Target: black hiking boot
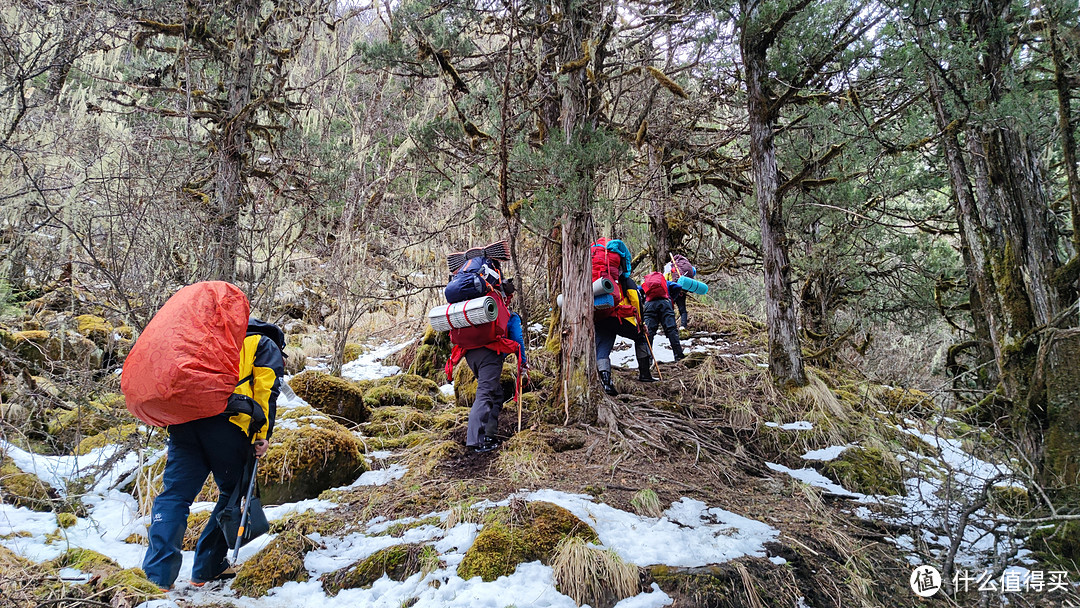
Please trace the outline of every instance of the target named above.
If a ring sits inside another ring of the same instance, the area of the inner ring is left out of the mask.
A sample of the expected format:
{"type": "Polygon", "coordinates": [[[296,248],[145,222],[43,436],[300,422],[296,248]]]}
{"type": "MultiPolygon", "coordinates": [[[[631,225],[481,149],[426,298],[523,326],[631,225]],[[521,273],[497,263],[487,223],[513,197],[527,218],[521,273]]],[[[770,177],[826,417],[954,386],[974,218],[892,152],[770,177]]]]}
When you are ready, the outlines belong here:
{"type": "Polygon", "coordinates": [[[643,360],[639,360],[638,365],[639,375],[638,380],[642,382],[656,382],[657,380],[651,376],[651,361],[647,359],[643,360]]]}
{"type": "Polygon", "coordinates": [[[501,442],[497,439],[492,437],[485,437],[481,444],[475,448],[475,453],[485,453],[493,451],[501,446],[501,442]]]}
{"type": "Polygon", "coordinates": [[[611,396],[619,395],[617,389],[614,387],[610,371],[600,371],[599,374],[603,389],[605,393],[611,396]]]}

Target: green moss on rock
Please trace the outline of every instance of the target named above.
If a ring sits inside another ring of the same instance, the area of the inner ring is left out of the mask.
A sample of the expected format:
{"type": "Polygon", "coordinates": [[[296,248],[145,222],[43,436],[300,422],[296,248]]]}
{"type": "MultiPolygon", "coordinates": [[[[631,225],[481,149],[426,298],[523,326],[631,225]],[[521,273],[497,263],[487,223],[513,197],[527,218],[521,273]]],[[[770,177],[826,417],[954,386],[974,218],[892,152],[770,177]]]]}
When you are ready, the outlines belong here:
{"type": "Polygon", "coordinates": [[[820,464],[822,472],[850,491],[878,495],[905,495],[904,482],[899,464],[893,456],[878,448],[855,447],[846,449],[837,459],[820,464]]]}
{"type": "Polygon", "coordinates": [[[314,498],[327,489],[350,483],[368,469],[362,456],[363,446],[354,434],[332,420],[321,416],[302,418],[296,428],[283,428],[276,430],[267,453],[263,458],[259,470],[259,480],[264,504],[279,504],[314,498]]]}
{"type": "MultiPolygon", "coordinates": [[[[140,433],[140,427],[138,423],[132,422],[117,427],[106,429],[95,435],[87,437],[78,443],[74,450],[75,455],[84,455],[95,449],[109,445],[123,442],[133,435],[140,433]]],[[[151,447],[160,447],[163,443],[159,437],[155,442],[152,442],[151,447]]]]}
{"type": "Polygon", "coordinates": [[[293,377],[289,383],[294,392],[314,408],[325,414],[342,418],[354,424],[362,423],[368,419],[368,409],[364,402],[363,390],[353,382],[324,373],[307,371],[293,377]]]}
{"type": "Polygon", "coordinates": [[[51,511],[54,503],[59,500],[59,495],[56,490],[31,473],[24,472],[9,458],[3,456],[0,460],[0,497],[7,503],[28,508],[32,510],[43,512],[51,511]]]}
{"type": "Polygon", "coordinates": [[[244,562],[232,584],[232,590],[242,595],[250,597],[263,597],[269,590],[291,581],[303,582],[309,579],[304,563],[305,555],[315,547],[314,543],[296,531],[286,531],[278,536],[264,548],[244,562]]]}
{"type": "Polygon", "coordinates": [[[549,563],[560,540],[567,536],[575,536],[591,542],[597,539],[595,532],[586,524],[564,508],[545,502],[531,502],[510,512],[509,522],[498,521],[498,516],[486,523],[459,565],[457,572],[460,577],[467,580],[477,576],[488,582],[513,573],[519,563],[539,560],[545,564],[549,563]]]}
{"type": "Polygon", "coordinates": [[[370,409],[381,407],[402,406],[409,406],[429,410],[433,408],[435,402],[431,397],[419,394],[406,388],[388,385],[381,385],[370,388],[364,395],[364,404],[370,409]]]}
{"type": "Polygon", "coordinates": [[[405,544],[390,547],[377,551],[367,558],[348,567],[326,574],[320,579],[327,594],[335,597],[342,589],[368,588],[385,575],[392,580],[401,582],[420,571],[433,569],[439,558],[432,547],[419,544],[405,544]]]}

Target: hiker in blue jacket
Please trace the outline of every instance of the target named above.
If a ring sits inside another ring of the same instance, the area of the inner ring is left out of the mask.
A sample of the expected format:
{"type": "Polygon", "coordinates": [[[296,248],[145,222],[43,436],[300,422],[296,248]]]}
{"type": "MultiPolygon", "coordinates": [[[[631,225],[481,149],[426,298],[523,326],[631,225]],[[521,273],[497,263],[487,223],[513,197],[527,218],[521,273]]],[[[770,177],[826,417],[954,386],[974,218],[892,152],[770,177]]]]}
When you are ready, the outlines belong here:
{"type": "Polygon", "coordinates": [[[211,472],[220,493],[220,497],[197,543],[191,581],[194,586],[203,586],[206,582],[234,576],[226,559],[228,545],[216,517],[248,481],[241,478],[251,457],[261,457],[266,453],[273,430],[281,379],[284,374],[284,334],[278,326],[252,318],[240,352],[239,382],[222,414],[167,427],[168,433],[167,461],[163,475],[163,490],[154,500],[148,534],[149,542],[142,567],[148,579],[164,590],[170,589],[178,576],[182,561],[181,548],[190,508],[211,472]]]}

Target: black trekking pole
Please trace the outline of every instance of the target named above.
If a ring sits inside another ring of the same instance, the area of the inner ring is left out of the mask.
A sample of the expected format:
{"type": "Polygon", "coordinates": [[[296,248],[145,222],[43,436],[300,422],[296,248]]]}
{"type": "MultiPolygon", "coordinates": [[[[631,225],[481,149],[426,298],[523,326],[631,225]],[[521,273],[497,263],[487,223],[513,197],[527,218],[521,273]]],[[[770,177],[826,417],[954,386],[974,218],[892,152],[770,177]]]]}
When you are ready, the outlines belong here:
{"type": "Polygon", "coordinates": [[[257,457],[253,464],[251,478],[245,497],[242,504],[242,513],[236,539],[233,553],[232,564],[235,565],[238,559],[238,555],[248,519],[250,503],[256,487],[257,472],[259,459],[257,457]]]}

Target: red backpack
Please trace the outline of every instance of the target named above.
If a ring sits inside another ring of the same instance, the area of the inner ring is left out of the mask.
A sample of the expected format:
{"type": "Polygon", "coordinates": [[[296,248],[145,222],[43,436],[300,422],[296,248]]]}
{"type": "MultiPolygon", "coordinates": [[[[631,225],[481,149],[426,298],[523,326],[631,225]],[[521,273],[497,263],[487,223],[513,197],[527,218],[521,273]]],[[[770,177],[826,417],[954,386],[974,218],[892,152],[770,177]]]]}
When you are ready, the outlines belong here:
{"type": "Polygon", "coordinates": [[[650,301],[670,298],[667,286],[667,281],[663,274],[659,272],[653,272],[646,276],[643,281],[642,286],[646,296],[646,300],[650,301]]]}
{"type": "Polygon", "coordinates": [[[497,317],[495,321],[475,326],[456,329],[451,329],[449,332],[450,342],[466,350],[487,347],[492,343],[507,336],[507,328],[510,317],[509,311],[500,292],[496,290],[487,295],[495,299],[498,309],[497,317]]]}
{"type": "Polygon", "coordinates": [[[223,413],[238,381],[240,353],[247,332],[250,309],[248,299],[239,288],[222,280],[196,283],[182,288],[163,305],[140,335],[124,362],[121,378],[121,388],[129,411],[138,419],[153,426],[169,426],[223,413]]]}
{"type": "Polygon", "coordinates": [[[609,314],[619,302],[623,299],[624,295],[619,279],[621,271],[622,257],[618,252],[607,249],[606,245],[609,239],[601,239],[591,246],[592,260],[592,280],[595,281],[602,277],[609,278],[615,289],[611,292],[612,300],[612,307],[604,309],[596,309],[595,314],[602,315],[609,314]]]}

